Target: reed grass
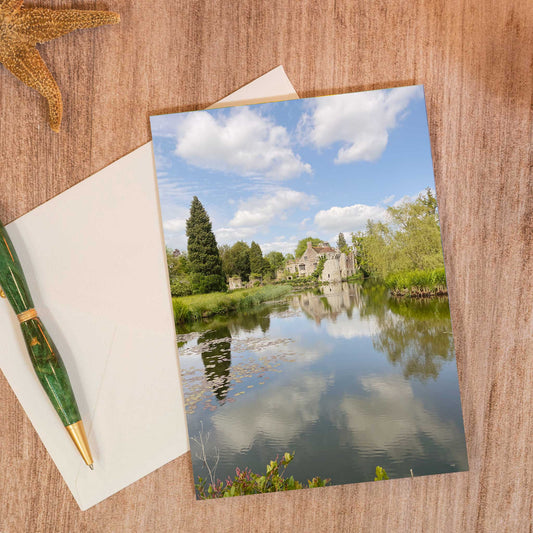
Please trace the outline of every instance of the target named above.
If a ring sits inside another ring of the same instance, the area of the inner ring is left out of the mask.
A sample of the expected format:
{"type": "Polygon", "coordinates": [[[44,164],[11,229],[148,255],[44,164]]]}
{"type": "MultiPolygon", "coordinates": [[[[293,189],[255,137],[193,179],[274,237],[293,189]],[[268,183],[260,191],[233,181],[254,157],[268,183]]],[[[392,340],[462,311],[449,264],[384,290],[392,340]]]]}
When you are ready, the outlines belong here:
{"type": "Polygon", "coordinates": [[[391,274],[385,278],[385,284],[394,296],[402,296],[421,297],[447,294],[447,287],[444,267],[432,270],[421,270],[402,272],[391,274]]]}
{"type": "Polygon", "coordinates": [[[251,308],[264,302],[277,299],[290,293],[293,288],[289,285],[269,285],[261,287],[256,287],[248,289],[240,289],[226,293],[218,292],[213,293],[173,298],[173,304],[174,316],[176,325],[193,322],[216,315],[222,315],[251,308]]]}

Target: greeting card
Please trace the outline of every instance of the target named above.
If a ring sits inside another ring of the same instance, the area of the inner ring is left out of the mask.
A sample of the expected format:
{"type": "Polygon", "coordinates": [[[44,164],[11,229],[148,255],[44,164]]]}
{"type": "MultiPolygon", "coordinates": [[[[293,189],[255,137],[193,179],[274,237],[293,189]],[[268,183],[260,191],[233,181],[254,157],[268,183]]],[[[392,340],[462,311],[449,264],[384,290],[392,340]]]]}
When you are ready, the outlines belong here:
{"type": "Polygon", "coordinates": [[[423,88],[414,86],[159,116],[151,120],[159,192],[196,490],[201,499],[462,471],[468,468],[447,288],[423,88]]]}

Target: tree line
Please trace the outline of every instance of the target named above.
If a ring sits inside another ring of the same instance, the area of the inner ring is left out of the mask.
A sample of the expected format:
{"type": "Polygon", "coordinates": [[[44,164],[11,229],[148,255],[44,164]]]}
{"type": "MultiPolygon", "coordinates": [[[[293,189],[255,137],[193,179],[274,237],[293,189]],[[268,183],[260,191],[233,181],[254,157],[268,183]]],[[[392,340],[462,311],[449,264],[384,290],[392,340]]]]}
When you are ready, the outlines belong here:
{"type": "MultiPolygon", "coordinates": [[[[227,279],[238,275],[245,283],[252,279],[274,280],[279,270],[284,268],[288,262],[303,255],[310,240],[315,247],[324,241],[319,238],[309,236],[299,241],[293,254],[284,254],[278,251],[272,251],[264,255],[259,244],[254,241],[249,245],[243,241],[239,241],[230,246],[226,244],[218,246],[209,217],[196,195],[191,204],[190,215],[186,222],[187,254],[166,249],[172,295],[177,296],[208,293],[227,290],[227,279]]],[[[366,276],[384,280],[390,275],[402,272],[422,271],[429,272],[444,267],[443,260],[437,201],[429,187],[417,199],[387,208],[388,222],[368,221],[364,231],[351,234],[352,242],[350,247],[343,233],[339,234],[336,245],[339,250],[346,253],[354,250],[360,271],[366,276]]]]}
{"type": "Polygon", "coordinates": [[[397,206],[387,207],[388,221],[384,222],[377,222],[369,220],[364,231],[352,234],[352,242],[355,249],[358,265],[365,276],[385,280],[390,276],[400,273],[424,271],[428,272],[443,268],[444,264],[437,201],[429,187],[414,200],[406,201],[397,206]]]}
{"type": "Polygon", "coordinates": [[[215,292],[227,290],[227,278],[239,275],[245,283],[254,278],[275,279],[277,271],[285,265],[286,261],[294,257],[290,254],[285,255],[277,250],[264,255],[259,244],[254,241],[249,245],[243,241],[239,241],[232,245],[224,245],[218,246],[208,214],[196,195],[191,202],[190,215],[186,222],[187,252],[173,251],[167,248],[167,258],[172,296],[179,296],[215,292]]]}

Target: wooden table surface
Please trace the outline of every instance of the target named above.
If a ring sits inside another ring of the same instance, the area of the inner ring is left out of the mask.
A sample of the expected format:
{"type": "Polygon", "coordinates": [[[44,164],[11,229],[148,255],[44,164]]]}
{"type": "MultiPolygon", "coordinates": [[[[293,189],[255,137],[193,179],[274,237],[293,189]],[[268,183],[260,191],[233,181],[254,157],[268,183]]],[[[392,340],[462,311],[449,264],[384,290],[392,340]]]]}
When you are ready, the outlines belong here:
{"type": "Polygon", "coordinates": [[[86,512],[81,512],[2,375],[0,381],[0,532],[109,532],[280,531],[531,532],[533,508],[532,391],[533,375],[533,182],[532,178],[533,6],[530,0],[461,1],[457,0],[251,0],[96,2],[41,0],[46,7],[108,8],[122,13],[121,25],[77,32],[39,47],[62,90],[65,106],[62,132],[54,135],[47,126],[45,101],[0,67],[0,219],[9,222],[150,140],[149,114],[203,108],[281,63],[301,97],[412,84],[425,85],[462,401],[470,467],[468,472],[205,502],[195,501],[190,455],[186,454],[86,512]]]}

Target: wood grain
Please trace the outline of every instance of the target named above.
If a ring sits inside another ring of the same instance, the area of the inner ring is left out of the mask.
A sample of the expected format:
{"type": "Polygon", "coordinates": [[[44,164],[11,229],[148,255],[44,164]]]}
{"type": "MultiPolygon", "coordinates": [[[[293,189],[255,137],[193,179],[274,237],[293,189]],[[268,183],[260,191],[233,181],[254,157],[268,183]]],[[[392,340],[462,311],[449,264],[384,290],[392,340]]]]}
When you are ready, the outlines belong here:
{"type": "Polygon", "coordinates": [[[460,384],[470,466],[470,472],[206,502],[195,501],[190,456],[183,456],[86,512],[81,513],[4,378],[0,377],[0,532],[137,532],[252,531],[462,531],[531,532],[533,510],[532,393],[533,373],[533,183],[532,178],[533,10],[530,0],[487,1],[357,0],[277,0],[205,1],[65,2],[41,2],[51,7],[108,8],[122,13],[121,26],[77,32],[40,47],[62,90],[65,103],[63,130],[58,136],[47,128],[45,101],[0,68],[0,217],[7,223],[150,140],[148,114],[197,109],[210,104],[281,63],[301,97],[416,83],[425,87],[455,335],[460,384]]]}

